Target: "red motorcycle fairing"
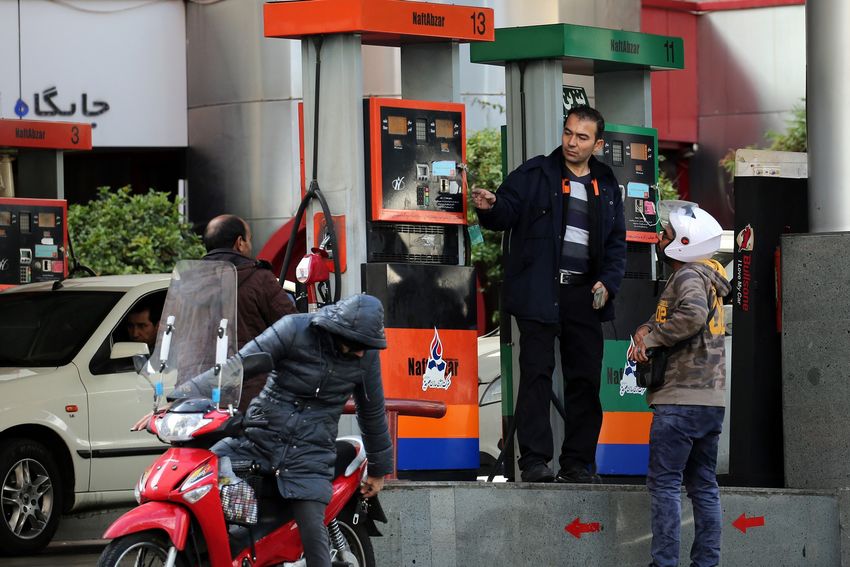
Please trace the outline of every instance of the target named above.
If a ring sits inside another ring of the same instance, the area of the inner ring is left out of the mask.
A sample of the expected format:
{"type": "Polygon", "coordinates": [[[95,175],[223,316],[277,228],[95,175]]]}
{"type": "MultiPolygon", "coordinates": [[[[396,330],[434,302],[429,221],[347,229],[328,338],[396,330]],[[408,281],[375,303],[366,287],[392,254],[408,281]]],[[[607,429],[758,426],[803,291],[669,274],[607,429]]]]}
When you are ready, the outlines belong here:
{"type": "Polygon", "coordinates": [[[147,502],[125,513],[111,524],[102,537],[104,539],[112,539],[143,531],[154,530],[161,530],[166,533],[176,548],[180,550],[184,549],[191,519],[188,510],[175,504],[162,502],[147,502]]]}
{"type": "MultiPolygon", "coordinates": [[[[203,464],[210,463],[213,478],[217,478],[218,460],[214,454],[205,449],[200,449],[172,447],[164,452],[151,467],[151,471],[145,484],[141,489],[142,501],[153,500],[170,500],[172,492],[180,488],[181,484],[188,475],[203,464]]],[[[197,482],[193,487],[200,486],[197,482]]]]}

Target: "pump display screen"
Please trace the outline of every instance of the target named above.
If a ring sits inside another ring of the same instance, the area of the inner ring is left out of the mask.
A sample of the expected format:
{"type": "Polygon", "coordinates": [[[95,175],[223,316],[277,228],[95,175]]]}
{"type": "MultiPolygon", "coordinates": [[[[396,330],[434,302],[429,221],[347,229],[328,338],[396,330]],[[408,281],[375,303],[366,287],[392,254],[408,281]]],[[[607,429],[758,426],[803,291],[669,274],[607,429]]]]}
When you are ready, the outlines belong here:
{"type": "Polygon", "coordinates": [[[47,213],[39,212],[38,215],[38,223],[39,227],[44,228],[52,228],[56,226],[56,215],[52,213],[47,213]]]}
{"type": "Polygon", "coordinates": [[[464,163],[463,105],[450,103],[414,102],[372,98],[364,103],[372,158],[368,161],[372,220],[465,224],[465,190],[460,164],[464,163]]]}
{"type": "Polygon", "coordinates": [[[388,133],[391,135],[407,135],[408,132],[407,127],[407,118],[403,116],[388,116],[388,133]]]}
{"type": "Polygon", "coordinates": [[[11,225],[11,212],[9,211],[0,211],[0,226],[7,226],[11,225]]]}
{"type": "Polygon", "coordinates": [[[436,130],[436,136],[439,138],[450,138],[454,137],[454,125],[452,120],[440,119],[435,120],[436,130]]]}
{"type": "Polygon", "coordinates": [[[603,136],[604,142],[602,155],[599,159],[611,167],[619,184],[623,201],[626,225],[626,241],[652,244],[657,241],[656,231],[657,227],[656,150],[656,130],[648,128],[607,124],[603,136]]]}
{"type": "Polygon", "coordinates": [[[644,161],[648,159],[648,146],[644,143],[640,143],[632,142],[630,145],[630,151],[632,160],[642,160],[644,161]]]}

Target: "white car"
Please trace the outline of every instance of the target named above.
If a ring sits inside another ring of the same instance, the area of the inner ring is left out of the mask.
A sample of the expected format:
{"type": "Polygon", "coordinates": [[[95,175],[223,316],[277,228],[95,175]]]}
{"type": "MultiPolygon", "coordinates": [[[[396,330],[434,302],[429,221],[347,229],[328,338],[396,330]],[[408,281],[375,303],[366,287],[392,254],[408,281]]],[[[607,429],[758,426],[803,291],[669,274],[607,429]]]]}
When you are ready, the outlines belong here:
{"type": "Polygon", "coordinates": [[[130,432],[131,425],[151,410],[153,401],[140,396],[131,358],[111,358],[116,343],[115,355],[139,353],[148,350],[145,343],[130,343],[124,319],[138,301],[163,302],[170,278],[168,274],[155,275],[115,276],[65,280],[59,285],[40,283],[20,286],[0,293],[0,488],[0,549],[7,553],[28,553],[44,547],[54,535],[61,513],[134,502],[133,487],[141,471],[168,447],[146,432],[130,432]]]}
{"type": "Polygon", "coordinates": [[[479,443],[480,465],[479,475],[489,475],[496,460],[501,450],[502,440],[501,372],[500,355],[500,337],[498,330],[478,338],[478,384],[479,406],[479,443]]]}

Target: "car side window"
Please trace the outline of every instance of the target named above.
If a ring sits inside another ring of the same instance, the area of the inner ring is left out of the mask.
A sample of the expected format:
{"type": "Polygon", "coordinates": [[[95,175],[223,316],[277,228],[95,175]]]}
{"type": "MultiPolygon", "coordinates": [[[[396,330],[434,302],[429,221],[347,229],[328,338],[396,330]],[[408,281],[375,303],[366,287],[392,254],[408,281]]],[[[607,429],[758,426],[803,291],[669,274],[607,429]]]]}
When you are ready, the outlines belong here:
{"type": "Polygon", "coordinates": [[[90,362],[90,372],[94,375],[108,374],[122,372],[130,372],[134,370],[132,358],[110,359],[113,344],[120,342],[146,342],[152,354],[155,343],[157,330],[165,299],[166,290],[160,290],[148,294],[138,299],[126,312],[118,324],[100,346],[90,362]]]}

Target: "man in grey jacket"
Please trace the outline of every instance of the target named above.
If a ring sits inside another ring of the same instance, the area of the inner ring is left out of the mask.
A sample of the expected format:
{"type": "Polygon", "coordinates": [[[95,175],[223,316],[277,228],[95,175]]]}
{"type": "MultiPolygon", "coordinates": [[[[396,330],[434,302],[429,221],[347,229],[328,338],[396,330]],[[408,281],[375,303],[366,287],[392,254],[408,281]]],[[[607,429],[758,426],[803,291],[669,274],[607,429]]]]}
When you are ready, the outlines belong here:
{"type": "MultiPolygon", "coordinates": [[[[693,506],[695,534],[690,556],[692,567],[717,566],[720,560],[721,510],[716,474],[718,442],[725,410],[725,355],[722,299],[730,290],[725,271],[719,263],[709,259],[719,248],[722,228],[712,216],[692,204],[674,206],[659,238],[658,253],[674,270],[658,302],[655,315],[634,333],[634,345],[629,349],[628,357],[639,362],[648,362],[648,349],[677,347],[670,350],[663,384],[646,396],[654,412],[650,435],[650,452],[647,483],[651,498],[652,558],[654,567],[674,567],[679,565],[681,500],[680,493],[683,481],[693,506]]],[[[660,216],[664,216],[665,201],[659,204],[660,216]]]]}
{"type": "Polygon", "coordinates": [[[246,429],[245,437],[225,439],[212,448],[218,455],[230,457],[232,461],[251,461],[275,475],[280,494],[292,508],[300,532],[308,567],[327,567],[331,566],[327,533],[324,523],[325,508],[331,498],[338,422],[346,400],[353,394],[357,410],[357,417],[368,459],[368,476],[360,490],[365,497],[373,496],[382,489],[385,475],[392,471],[393,451],[387,425],[378,350],[386,348],[382,304],[374,297],[363,294],[350,297],[312,313],[289,315],[280,319],[239,351],[241,356],[262,352],[270,353],[276,366],[261,392],[251,403],[247,412],[248,419],[267,421],[267,427],[246,429]]]}

